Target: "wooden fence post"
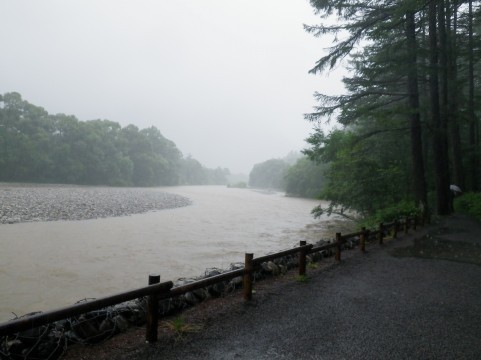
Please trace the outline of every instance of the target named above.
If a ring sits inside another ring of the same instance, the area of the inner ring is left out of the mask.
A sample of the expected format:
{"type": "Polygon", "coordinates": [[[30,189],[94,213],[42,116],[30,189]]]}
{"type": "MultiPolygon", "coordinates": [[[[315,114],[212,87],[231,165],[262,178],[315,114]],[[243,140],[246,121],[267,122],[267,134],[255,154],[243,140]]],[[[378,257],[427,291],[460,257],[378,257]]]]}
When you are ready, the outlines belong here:
{"type": "MultiPolygon", "coordinates": [[[[147,296],[147,303],[146,326],[146,342],[151,343],[156,342],[158,337],[158,307],[157,294],[147,296]]],[[[148,284],[151,285],[160,283],[160,275],[156,274],[149,274],[148,284]]]]}
{"type": "Polygon", "coordinates": [[[416,231],[418,222],[418,219],[417,215],[414,215],[413,222],[413,230],[416,231]]]}
{"type": "Polygon", "coordinates": [[[243,280],[243,296],[245,301],[250,301],[252,298],[252,287],[253,265],[253,254],[251,253],[245,253],[245,264],[243,280]]]}
{"type": "MultiPolygon", "coordinates": [[[[300,251],[299,256],[299,275],[302,276],[306,274],[306,250],[304,249],[300,251]]],[[[300,246],[304,246],[306,245],[306,241],[301,240],[300,242],[300,246]]]]}
{"type": "Polygon", "coordinates": [[[409,225],[409,217],[406,217],[404,223],[404,234],[407,234],[408,233],[409,225]]]}
{"type": "Polygon", "coordinates": [[[336,233],[336,244],[337,242],[336,251],[335,257],[336,261],[340,262],[341,260],[341,242],[342,236],[341,238],[341,233],[336,233]]]}
{"type": "Polygon", "coordinates": [[[397,238],[397,234],[399,229],[399,223],[397,219],[394,221],[393,234],[393,239],[396,239],[397,238]]]}
{"type": "Polygon", "coordinates": [[[383,234],[384,230],[384,226],[382,222],[379,225],[379,231],[378,236],[379,244],[383,245],[384,232],[383,234]]]}
{"type": "Polygon", "coordinates": [[[366,233],[366,228],[364,227],[361,228],[360,241],[360,248],[361,252],[365,253],[365,249],[366,233]]]}

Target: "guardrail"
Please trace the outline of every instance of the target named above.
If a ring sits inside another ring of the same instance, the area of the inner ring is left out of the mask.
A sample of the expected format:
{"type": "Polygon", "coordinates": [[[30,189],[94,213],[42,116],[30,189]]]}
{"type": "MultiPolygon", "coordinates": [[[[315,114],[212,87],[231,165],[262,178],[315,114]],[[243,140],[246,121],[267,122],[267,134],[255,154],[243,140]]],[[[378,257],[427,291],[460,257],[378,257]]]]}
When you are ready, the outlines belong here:
{"type": "Polygon", "coordinates": [[[386,224],[380,223],[377,230],[368,230],[364,228],[357,232],[346,234],[336,233],[335,242],[317,246],[301,241],[298,247],[291,249],[255,258],[253,253],[245,253],[244,268],[226,272],[173,288],[173,282],[169,281],[160,283],[160,275],[150,275],[148,286],[96,299],[50,311],[16,319],[0,324],[0,338],[89,312],[98,310],[131,300],[147,296],[146,342],[156,342],[158,337],[157,331],[159,318],[158,309],[159,300],[177,297],[191,291],[236,278],[242,277],[244,301],[252,300],[252,293],[253,275],[262,263],[288,256],[297,255],[298,259],[299,275],[306,275],[306,259],[307,255],[318,252],[327,251],[334,248],[336,261],[341,261],[341,253],[343,245],[354,238],[359,240],[360,251],[364,253],[367,239],[376,239],[381,245],[389,230],[392,238],[396,238],[401,228],[406,234],[411,226],[415,230],[418,224],[417,216],[386,224]]]}

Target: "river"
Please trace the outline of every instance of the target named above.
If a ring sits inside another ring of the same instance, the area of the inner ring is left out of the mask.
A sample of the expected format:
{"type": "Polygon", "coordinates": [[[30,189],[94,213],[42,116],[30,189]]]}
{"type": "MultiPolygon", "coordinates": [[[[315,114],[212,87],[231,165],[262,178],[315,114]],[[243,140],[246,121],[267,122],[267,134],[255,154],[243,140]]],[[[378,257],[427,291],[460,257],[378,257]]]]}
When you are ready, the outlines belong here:
{"type": "Polygon", "coordinates": [[[302,239],[312,243],[322,238],[330,238],[345,225],[342,220],[333,218],[314,220],[309,211],[320,202],[312,200],[286,197],[281,193],[256,191],[248,189],[235,189],[219,186],[188,186],[151,189],[183,195],[192,200],[192,205],[184,207],[128,216],[89,220],[35,222],[0,225],[0,322],[14,317],[13,313],[19,315],[35,311],[45,311],[72,304],[81,299],[99,297],[146,285],[149,273],[159,273],[164,281],[203,274],[207,267],[229,268],[230,263],[243,261],[245,252],[252,252],[257,256],[293,247],[302,239]]]}

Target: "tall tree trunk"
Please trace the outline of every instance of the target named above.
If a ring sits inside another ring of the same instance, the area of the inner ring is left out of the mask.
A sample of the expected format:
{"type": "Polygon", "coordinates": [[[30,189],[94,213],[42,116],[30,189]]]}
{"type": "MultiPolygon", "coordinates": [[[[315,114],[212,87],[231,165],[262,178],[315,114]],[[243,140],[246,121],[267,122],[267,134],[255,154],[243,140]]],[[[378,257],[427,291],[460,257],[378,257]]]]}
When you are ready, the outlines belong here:
{"type": "Polygon", "coordinates": [[[473,31],[473,17],[472,0],[469,0],[468,5],[469,6],[468,40],[469,44],[468,49],[468,79],[469,83],[468,104],[468,114],[470,122],[469,131],[470,155],[470,174],[471,190],[478,191],[479,187],[478,185],[479,179],[479,169],[478,140],[478,126],[474,106],[474,53],[473,46],[474,48],[473,31]]]}
{"type": "Polygon", "coordinates": [[[447,45],[448,67],[448,98],[448,117],[449,121],[448,125],[451,154],[452,181],[464,191],[465,187],[465,182],[463,160],[458,112],[458,86],[457,55],[457,13],[458,7],[457,0],[452,0],[452,12],[450,5],[446,6],[446,13],[447,45]],[[453,20],[451,25],[451,16],[453,20]]]}
{"type": "Polygon", "coordinates": [[[416,203],[426,214],[429,213],[427,205],[427,194],[425,176],[425,170],[423,154],[422,138],[422,134],[420,117],[419,94],[417,63],[417,48],[415,30],[415,14],[413,10],[406,13],[406,32],[408,59],[408,88],[410,112],[410,125],[411,147],[412,166],[413,178],[413,187],[416,203]]]}
{"type": "Polygon", "coordinates": [[[438,64],[437,29],[437,4],[444,7],[444,1],[431,1],[429,4],[428,19],[429,17],[430,69],[430,93],[433,141],[433,150],[435,174],[437,209],[438,215],[446,215],[451,213],[449,191],[448,153],[447,155],[445,124],[443,122],[443,117],[440,107],[439,78],[438,73],[439,69],[438,64]]]}

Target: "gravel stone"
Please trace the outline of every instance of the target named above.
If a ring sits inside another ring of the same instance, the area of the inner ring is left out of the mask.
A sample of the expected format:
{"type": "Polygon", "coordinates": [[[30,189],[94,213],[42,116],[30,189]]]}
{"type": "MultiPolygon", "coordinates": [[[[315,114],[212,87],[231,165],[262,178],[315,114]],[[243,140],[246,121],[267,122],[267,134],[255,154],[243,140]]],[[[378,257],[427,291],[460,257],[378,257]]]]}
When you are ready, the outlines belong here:
{"type": "Polygon", "coordinates": [[[190,205],[191,201],[187,198],[176,194],[166,193],[154,188],[127,188],[54,185],[20,184],[0,183],[0,224],[9,224],[36,221],[81,220],[132,215],[158,210],[176,208],[190,205]]]}

